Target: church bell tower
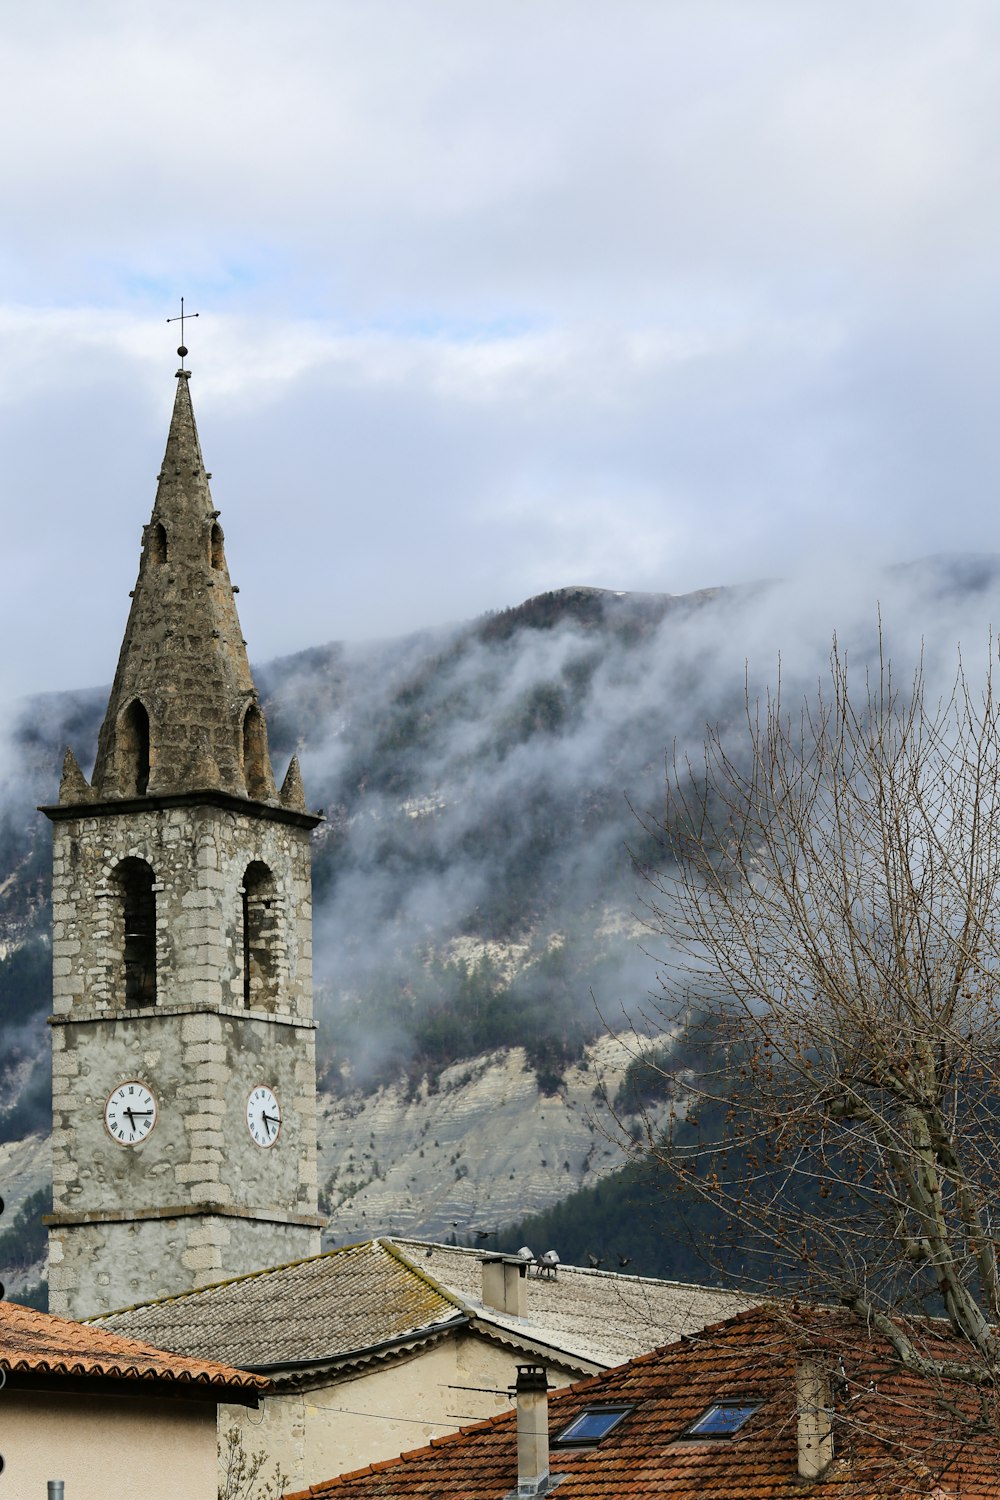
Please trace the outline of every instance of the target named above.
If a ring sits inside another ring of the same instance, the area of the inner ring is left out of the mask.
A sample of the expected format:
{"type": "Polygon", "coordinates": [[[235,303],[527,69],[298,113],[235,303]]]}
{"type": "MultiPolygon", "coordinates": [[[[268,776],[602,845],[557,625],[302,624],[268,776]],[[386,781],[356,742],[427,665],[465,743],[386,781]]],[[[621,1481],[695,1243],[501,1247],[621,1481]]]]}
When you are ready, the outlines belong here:
{"type": "Polygon", "coordinates": [[[144,532],[138,578],[90,783],[68,749],[57,804],[43,809],[53,824],[53,1211],[49,1220],[50,1306],[54,1312],[82,1318],[318,1252],[314,1030],[312,1014],[310,832],[320,819],[307,811],[296,759],[276,791],[264,719],[251,674],[191,405],[190,373],[182,367],[152,517],[144,532]]]}

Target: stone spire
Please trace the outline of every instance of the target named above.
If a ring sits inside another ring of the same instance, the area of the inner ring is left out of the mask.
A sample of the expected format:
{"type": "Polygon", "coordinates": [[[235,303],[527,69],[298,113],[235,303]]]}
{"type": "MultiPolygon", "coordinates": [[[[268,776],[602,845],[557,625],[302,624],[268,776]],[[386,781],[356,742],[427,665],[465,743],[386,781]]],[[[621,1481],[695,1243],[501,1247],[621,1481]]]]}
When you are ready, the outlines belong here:
{"type": "Polygon", "coordinates": [[[266,728],[253,683],[224,553],[223,538],[202,458],[189,390],[190,371],[179,370],[176,397],[151,519],[144,531],[139,573],[107,712],[100,735],[90,797],[102,800],[213,791],[275,804],[278,800],[267,746],[266,728]]]}

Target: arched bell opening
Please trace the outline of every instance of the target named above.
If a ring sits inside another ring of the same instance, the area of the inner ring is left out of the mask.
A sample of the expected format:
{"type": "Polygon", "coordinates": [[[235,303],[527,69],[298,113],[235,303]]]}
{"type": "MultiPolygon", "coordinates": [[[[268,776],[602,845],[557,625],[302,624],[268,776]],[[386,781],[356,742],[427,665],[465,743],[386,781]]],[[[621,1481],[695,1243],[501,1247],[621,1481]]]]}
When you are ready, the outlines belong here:
{"type": "Polygon", "coordinates": [[[210,534],[210,562],[213,570],[221,570],[225,567],[224,548],[224,534],[218,523],[213,523],[210,534]]]}
{"type": "Polygon", "coordinates": [[[256,1009],[274,1009],[278,999],[278,965],[277,961],[278,909],[276,881],[269,867],[261,861],[252,861],[245,871],[242,888],[243,968],[243,999],[246,1007],[256,1009]]]}
{"type": "Polygon", "coordinates": [[[138,858],[127,858],[116,867],[113,877],[117,898],[118,975],[115,988],[117,1002],[126,1006],[153,1006],[157,999],[156,912],[155,873],[147,862],[138,858]]]}
{"type": "Polygon", "coordinates": [[[123,796],[141,796],[146,794],[149,782],[151,762],[151,740],[149,715],[141,701],[135,698],[125,709],[119,718],[116,739],[116,754],[119,786],[123,796]]]}
{"type": "Polygon", "coordinates": [[[248,797],[262,802],[274,793],[270,769],[265,720],[257,704],[250,703],[244,715],[242,726],[242,752],[244,780],[248,797]]]}

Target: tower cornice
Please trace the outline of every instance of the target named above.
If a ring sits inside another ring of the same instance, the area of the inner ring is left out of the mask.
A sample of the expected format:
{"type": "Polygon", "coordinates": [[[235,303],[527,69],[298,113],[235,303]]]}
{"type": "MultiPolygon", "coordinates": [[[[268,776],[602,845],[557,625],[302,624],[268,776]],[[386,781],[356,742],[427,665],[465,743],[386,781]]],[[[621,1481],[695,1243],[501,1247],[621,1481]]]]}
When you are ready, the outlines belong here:
{"type": "Polygon", "coordinates": [[[173,1024],[179,1016],[206,1015],[220,1016],[243,1023],[252,1022],[263,1022],[270,1026],[284,1027],[296,1031],[310,1032],[318,1030],[317,1021],[286,1011],[266,1011],[207,1002],[194,1003],[157,1005],[149,1007],[133,1006],[127,1007],[100,1005],[78,1005],[68,1012],[55,1013],[47,1017],[47,1024],[54,1027],[96,1023],[112,1023],[119,1026],[135,1022],[161,1022],[166,1020],[173,1024]]]}
{"type": "Polygon", "coordinates": [[[42,805],[37,809],[53,822],[59,822],[87,818],[105,818],[152,811],[205,806],[219,808],[238,813],[245,817],[272,821],[311,830],[324,821],[323,813],[300,812],[275,803],[255,801],[211,788],[204,788],[186,792],[138,797],[42,805]]]}
{"type": "Polygon", "coordinates": [[[53,1212],[43,1216],[43,1223],[49,1226],[63,1227],[89,1224],[132,1223],[154,1220],[169,1220],[192,1217],[205,1218],[219,1217],[274,1224],[299,1226],[317,1229],[326,1228],[327,1218],[318,1214],[304,1214],[292,1212],[252,1211],[213,1201],[191,1202],[145,1208],[132,1206],[127,1209],[53,1212]]]}

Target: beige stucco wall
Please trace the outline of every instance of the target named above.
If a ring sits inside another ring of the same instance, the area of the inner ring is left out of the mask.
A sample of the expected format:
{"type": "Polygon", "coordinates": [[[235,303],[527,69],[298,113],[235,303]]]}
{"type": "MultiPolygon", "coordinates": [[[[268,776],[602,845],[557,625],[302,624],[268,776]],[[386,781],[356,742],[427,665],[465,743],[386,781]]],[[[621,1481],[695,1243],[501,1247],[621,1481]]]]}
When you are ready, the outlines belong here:
{"type": "MultiPolygon", "coordinates": [[[[306,1390],[265,1397],[258,1411],[223,1406],[219,1412],[220,1452],[224,1450],[224,1433],[235,1424],[242,1430],[245,1449],[268,1455],[268,1467],[275,1458],[288,1476],[288,1488],[297,1489],[426,1444],[465,1425],[508,1410],[512,1403],[506,1392],[516,1377],[516,1355],[476,1336],[463,1333],[410,1357],[306,1390]]],[[[568,1385],[573,1377],[567,1372],[549,1368],[549,1381],[552,1386],[568,1385]]]]}
{"type": "Polygon", "coordinates": [[[95,1397],[14,1392],[8,1387],[0,1393],[0,1448],[4,1461],[0,1490],[16,1500],[45,1500],[47,1480],[64,1479],[66,1500],[108,1500],[109,1496],[141,1496],[143,1500],[214,1500],[217,1494],[216,1407],[211,1403],[105,1396],[95,1397]]]}

